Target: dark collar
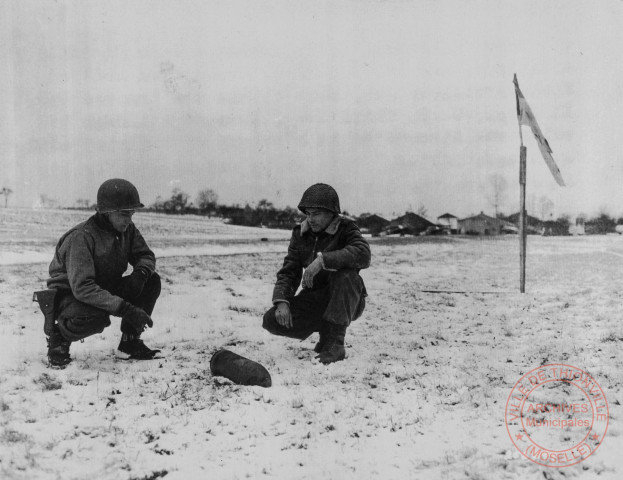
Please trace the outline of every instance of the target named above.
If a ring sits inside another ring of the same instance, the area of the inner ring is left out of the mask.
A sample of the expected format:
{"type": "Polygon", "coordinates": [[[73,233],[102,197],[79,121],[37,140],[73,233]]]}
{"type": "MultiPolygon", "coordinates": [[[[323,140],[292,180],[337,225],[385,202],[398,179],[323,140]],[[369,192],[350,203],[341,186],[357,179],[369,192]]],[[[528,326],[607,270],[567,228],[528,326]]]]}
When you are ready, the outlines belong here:
{"type": "MultiPolygon", "coordinates": [[[[319,233],[326,233],[330,235],[334,235],[337,231],[342,218],[338,214],[334,219],[327,227],[324,231],[319,233]]],[[[301,235],[303,235],[307,232],[312,230],[306,218],[301,224],[301,235]]]]}
{"type": "Polygon", "coordinates": [[[118,233],[114,228],[110,222],[107,216],[98,212],[93,216],[95,222],[98,227],[106,231],[113,233],[118,233]]]}

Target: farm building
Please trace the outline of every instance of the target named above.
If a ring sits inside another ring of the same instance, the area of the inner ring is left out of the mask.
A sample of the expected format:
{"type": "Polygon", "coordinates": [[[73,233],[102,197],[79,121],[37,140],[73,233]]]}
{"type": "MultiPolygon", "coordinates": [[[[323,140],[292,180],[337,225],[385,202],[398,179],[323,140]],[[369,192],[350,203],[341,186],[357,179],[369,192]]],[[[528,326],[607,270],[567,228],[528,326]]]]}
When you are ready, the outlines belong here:
{"type": "Polygon", "coordinates": [[[459,220],[459,229],[461,234],[484,235],[496,235],[506,233],[517,233],[517,228],[509,222],[486,215],[482,212],[475,216],[459,220]]]}
{"type": "Polygon", "coordinates": [[[449,228],[452,234],[458,233],[459,227],[458,222],[459,218],[449,213],[445,213],[437,218],[438,224],[445,228],[449,228]]]}
{"type": "Polygon", "coordinates": [[[418,235],[424,232],[430,227],[434,227],[436,225],[424,218],[412,212],[407,212],[406,214],[391,221],[388,227],[385,228],[385,231],[390,234],[395,233],[415,235],[418,235]]]}
{"type": "MultiPolygon", "coordinates": [[[[526,226],[528,234],[542,234],[544,229],[543,222],[539,219],[533,216],[527,215],[527,226],[526,226]]],[[[519,211],[505,218],[505,220],[511,223],[519,229],[519,211]]]]}
{"type": "Polygon", "coordinates": [[[543,235],[546,236],[564,236],[570,234],[570,226],[568,222],[563,222],[551,220],[543,222],[544,226],[543,235]]]}
{"type": "Polygon", "coordinates": [[[377,235],[386,227],[391,223],[387,219],[375,214],[374,214],[358,218],[357,223],[363,233],[369,233],[373,235],[377,235]]]}

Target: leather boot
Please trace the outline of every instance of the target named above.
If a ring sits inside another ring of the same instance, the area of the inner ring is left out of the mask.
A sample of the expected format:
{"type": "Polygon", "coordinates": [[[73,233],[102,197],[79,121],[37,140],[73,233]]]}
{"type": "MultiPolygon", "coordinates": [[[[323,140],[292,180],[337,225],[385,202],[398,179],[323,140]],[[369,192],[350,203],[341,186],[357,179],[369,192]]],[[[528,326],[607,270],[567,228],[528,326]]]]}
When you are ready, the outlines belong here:
{"type": "Polygon", "coordinates": [[[319,330],[319,340],[316,344],[314,348],[314,352],[319,353],[323,350],[325,344],[327,339],[328,329],[328,325],[330,325],[326,322],[322,322],[320,327],[319,330]]]}
{"type": "Polygon", "coordinates": [[[62,335],[57,325],[55,323],[51,335],[47,337],[48,350],[47,354],[50,367],[62,369],[66,367],[72,360],[69,353],[71,342],[65,339],[62,335]]]}
{"type": "Polygon", "coordinates": [[[323,364],[328,364],[343,360],[344,360],[345,356],[344,340],[347,327],[346,325],[339,325],[327,323],[327,330],[326,341],[322,349],[316,358],[323,364]]]}
{"type": "Polygon", "coordinates": [[[124,334],[123,335],[117,350],[122,354],[121,356],[126,359],[147,360],[153,359],[162,350],[155,349],[154,351],[145,345],[138,335],[124,334]]]}

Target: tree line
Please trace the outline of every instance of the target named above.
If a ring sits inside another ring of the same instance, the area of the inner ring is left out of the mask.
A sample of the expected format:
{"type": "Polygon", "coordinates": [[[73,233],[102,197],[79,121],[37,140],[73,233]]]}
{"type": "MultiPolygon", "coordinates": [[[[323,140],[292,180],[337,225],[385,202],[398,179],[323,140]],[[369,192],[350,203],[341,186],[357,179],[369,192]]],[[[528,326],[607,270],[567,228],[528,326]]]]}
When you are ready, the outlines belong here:
{"type": "MultiPolygon", "coordinates": [[[[167,199],[160,196],[144,210],[169,214],[192,214],[223,218],[235,225],[289,229],[304,219],[303,215],[295,208],[288,206],[284,208],[276,208],[272,202],[262,199],[253,206],[247,203],[243,206],[238,204],[230,205],[220,204],[218,195],[214,190],[206,188],[198,192],[194,202],[188,194],[176,186],[167,199]]],[[[552,217],[553,203],[546,196],[530,201],[532,210],[541,218],[530,217],[544,229],[546,235],[567,235],[572,224],[570,215],[562,215],[557,218],[552,217]]],[[[586,234],[604,234],[617,232],[617,226],[623,225],[623,217],[615,218],[602,210],[594,217],[578,217],[583,225],[586,234]]],[[[499,209],[505,186],[499,179],[492,179],[491,184],[493,185],[490,203],[497,210],[495,216],[500,219],[509,220],[499,209]]],[[[358,221],[360,226],[371,230],[375,228],[367,225],[369,218],[378,216],[366,212],[356,217],[346,212],[342,213],[358,221]]],[[[44,208],[59,208],[61,203],[45,195],[41,195],[40,206],[44,208]]],[[[72,209],[95,209],[96,205],[86,199],[77,199],[72,209]]],[[[414,213],[426,218],[428,213],[425,205],[419,205],[414,213]]],[[[9,195],[14,192],[7,187],[0,189],[0,194],[4,196],[5,206],[9,195]]],[[[529,217],[528,224],[533,222],[529,217]]]]}
{"type": "Polygon", "coordinates": [[[219,217],[228,219],[231,224],[237,225],[276,228],[291,228],[304,217],[297,209],[288,206],[282,209],[276,208],[273,203],[263,198],[254,207],[247,203],[243,206],[238,204],[232,205],[223,205],[218,203],[218,195],[211,189],[204,189],[199,192],[194,203],[190,200],[190,196],[179,188],[175,188],[168,199],[158,196],[155,202],[145,210],[170,214],[189,214],[204,215],[210,217],[219,217]]]}
{"type": "MultiPolygon", "coordinates": [[[[281,209],[275,207],[273,203],[264,198],[255,205],[223,205],[218,203],[218,196],[213,189],[204,189],[199,192],[196,198],[196,203],[190,202],[190,196],[179,188],[175,188],[168,199],[159,198],[146,210],[171,214],[193,214],[220,217],[229,220],[231,224],[247,226],[262,226],[270,228],[291,228],[303,219],[303,215],[296,208],[288,207],[281,209]]],[[[544,228],[545,234],[552,235],[567,235],[572,224],[570,215],[562,215],[555,219],[546,219],[553,205],[545,205],[549,200],[544,197],[539,200],[541,219],[540,223],[544,228]]],[[[617,225],[623,225],[623,217],[616,219],[601,211],[596,217],[582,219],[587,234],[598,234],[615,233],[617,225]]],[[[371,214],[367,212],[353,218],[363,226],[371,214]]],[[[415,213],[423,217],[427,217],[427,208],[420,204],[415,213]]],[[[496,208],[499,204],[500,195],[495,195],[496,208]]],[[[497,217],[503,218],[504,214],[497,212],[497,217]]],[[[344,215],[351,216],[345,210],[344,215]]]]}

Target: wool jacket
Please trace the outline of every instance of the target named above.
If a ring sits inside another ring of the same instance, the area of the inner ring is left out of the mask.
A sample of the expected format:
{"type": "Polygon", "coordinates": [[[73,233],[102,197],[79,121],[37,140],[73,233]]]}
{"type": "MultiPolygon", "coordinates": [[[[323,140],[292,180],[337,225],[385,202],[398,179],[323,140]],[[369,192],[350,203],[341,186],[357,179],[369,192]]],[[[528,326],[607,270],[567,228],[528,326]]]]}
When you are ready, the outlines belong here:
{"type": "Polygon", "coordinates": [[[74,297],[81,302],[103,310],[112,315],[118,315],[123,302],[122,298],[111,293],[117,290],[123,274],[130,263],[134,268],[143,267],[151,275],[155,270],[156,262],[154,253],[150,250],[138,229],[131,223],[123,234],[114,229],[105,216],[98,213],[74,227],[62,236],[56,247],[55,254],[49,268],[50,277],[47,281],[48,288],[63,290],[70,289],[74,297]]]}
{"type": "Polygon", "coordinates": [[[323,288],[329,281],[329,272],[347,268],[358,270],[370,267],[371,253],[368,242],[363,238],[355,222],[338,215],[325,230],[317,234],[313,233],[306,219],[302,224],[294,227],[285,259],[282,267],[277,273],[277,279],[272,296],[273,304],[284,302],[288,303],[294,296],[302,280],[303,269],[308,267],[314,260],[318,253],[322,253],[323,265],[324,269],[315,276],[312,289],[323,288]]]}

